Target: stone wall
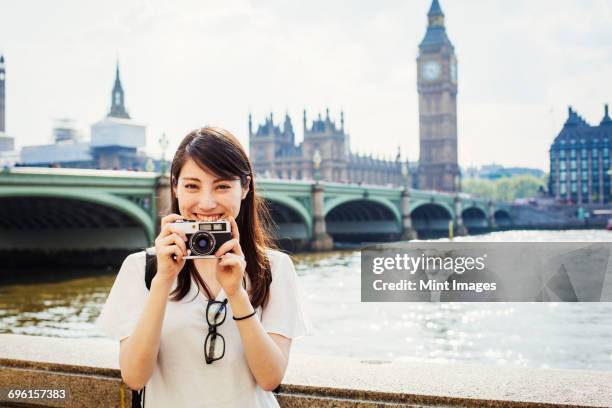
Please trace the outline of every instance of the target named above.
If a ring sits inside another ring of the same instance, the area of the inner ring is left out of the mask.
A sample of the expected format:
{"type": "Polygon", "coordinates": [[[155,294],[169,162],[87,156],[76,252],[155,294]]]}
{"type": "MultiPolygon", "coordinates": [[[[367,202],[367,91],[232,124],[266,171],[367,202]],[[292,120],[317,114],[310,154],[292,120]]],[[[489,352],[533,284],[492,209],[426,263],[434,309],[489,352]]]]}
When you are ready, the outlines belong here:
{"type": "MultiPolygon", "coordinates": [[[[286,375],[277,397],[281,407],[430,407],[435,406],[460,407],[608,407],[612,406],[612,372],[596,372],[580,370],[538,369],[461,364],[409,363],[292,354],[286,375]]],[[[29,405],[9,405],[0,396],[0,406],[77,407],[129,407],[131,403],[131,391],[122,383],[118,363],[118,343],[105,339],[67,339],[0,334],[0,389],[67,389],[68,399],[51,402],[29,401],[29,405]]]]}

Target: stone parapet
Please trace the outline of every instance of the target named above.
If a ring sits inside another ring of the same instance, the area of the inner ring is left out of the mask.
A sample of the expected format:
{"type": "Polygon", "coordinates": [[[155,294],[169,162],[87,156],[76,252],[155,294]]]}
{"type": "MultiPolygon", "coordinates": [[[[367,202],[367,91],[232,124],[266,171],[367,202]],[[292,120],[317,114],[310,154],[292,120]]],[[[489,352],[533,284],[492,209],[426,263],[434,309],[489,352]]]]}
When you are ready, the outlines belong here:
{"type": "MultiPolygon", "coordinates": [[[[286,375],[277,397],[282,407],[425,407],[431,406],[462,407],[608,407],[612,406],[612,372],[560,369],[543,369],[449,363],[398,362],[292,354],[286,375]]],[[[118,343],[104,339],[69,339],[0,334],[0,388],[39,389],[67,389],[69,399],[42,404],[31,401],[29,406],[64,407],[129,407],[131,403],[131,391],[122,383],[118,365],[118,343]]]]}

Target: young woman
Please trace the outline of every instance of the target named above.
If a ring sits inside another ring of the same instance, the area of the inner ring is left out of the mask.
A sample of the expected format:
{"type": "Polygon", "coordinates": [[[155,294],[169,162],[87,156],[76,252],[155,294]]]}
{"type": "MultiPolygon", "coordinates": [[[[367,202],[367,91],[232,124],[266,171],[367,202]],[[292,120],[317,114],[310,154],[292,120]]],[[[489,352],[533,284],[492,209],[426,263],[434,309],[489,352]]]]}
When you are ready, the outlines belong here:
{"type": "Polygon", "coordinates": [[[298,292],[295,269],[289,256],[275,249],[266,230],[269,216],[263,202],[256,193],[251,163],[236,138],[227,131],[219,128],[203,128],[188,134],[180,144],[171,166],[171,213],[162,219],[160,235],[155,240],[156,272],[148,290],[145,284],[146,255],[144,251],[128,256],[122,265],[97,323],[108,335],[120,341],[119,363],[123,380],[133,391],[145,387],[144,400],[146,408],[157,407],[279,407],[272,391],[281,383],[287,367],[292,339],[307,333],[298,292]],[[186,235],[172,224],[178,220],[229,220],[232,227],[232,239],[221,246],[213,259],[183,259],[190,253],[186,235]]]}

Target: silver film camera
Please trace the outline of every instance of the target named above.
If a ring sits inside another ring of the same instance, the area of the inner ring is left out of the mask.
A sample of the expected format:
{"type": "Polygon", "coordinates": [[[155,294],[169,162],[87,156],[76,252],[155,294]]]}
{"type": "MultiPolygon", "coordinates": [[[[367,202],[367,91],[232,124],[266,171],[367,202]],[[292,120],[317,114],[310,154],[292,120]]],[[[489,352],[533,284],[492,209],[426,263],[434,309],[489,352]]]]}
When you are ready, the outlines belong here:
{"type": "Polygon", "coordinates": [[[214,253],[226,242],[232,239],[231,230],[231,226],[230,222],[226,220],[210,221],[184,220],[177,220],[172,224],[186,234],[187,238],[187,249],[191,250],[191,254],[183,259],[191,259],[215,258],[214,253]]]}

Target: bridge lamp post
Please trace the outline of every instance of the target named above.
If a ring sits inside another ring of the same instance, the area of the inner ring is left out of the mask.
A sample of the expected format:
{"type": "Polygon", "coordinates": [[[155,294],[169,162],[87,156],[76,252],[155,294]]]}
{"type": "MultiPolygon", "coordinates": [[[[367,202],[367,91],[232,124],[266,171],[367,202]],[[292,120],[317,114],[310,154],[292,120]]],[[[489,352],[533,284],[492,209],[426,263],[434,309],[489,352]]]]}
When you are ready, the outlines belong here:
{"type": "Polygon", "coordinates": [[[401,168],[401,172],[403,179],[403,186],[401,195],[402,221],[402,232],[401,239],[407,241],[417,239],[417,232],[413,229],[410,213],[410,189],[409,166],[407,162],[402,162],[401,168]]]}
{"type": "Polygon", "coordinates": [[[318,149],[314,151],[313,157],[314,177],[316,183],[318,183],[320,179],[320,165],[322,160],[321,155],[318,149]]]}
{"type": "Polygon", "coordinates": [[[408,163],[404,162],[402,162],[401,169],[401,173],[403,178],[404,184],[404,185],[407,189],[409,186],[409,170],[408,163]]]}
{"type": "MultiPolygon", "coordinates": [[[[456,189],[454,201],[455,207],[455,218],[454,223],[456,226],[456,231],[454,231],[454,235],[459,236],[463,236],[467,235],[467,230],[463,222],[462,216],[461,195],[461,172],[455,175],[455,183],[456,189]]],[[[452,229],[453,219],[449,223],[449,237],[452,241],[453,230],[452,229]]]]}
{"type": "Polygon", "coordinates": [[[154,170],[154,164],[152,158],[149,157],[146,162],[145,169],[148,172],[153,172],[154,170]]]}
{"type": "Polygon", "coordinates": [[[455,175],[455,186],[457,194],[461,193],[461,174],[460,172],[455,175]]]}
{"type": "Polygon", "coordinates": [[[163,176],[166,172],[166,165],[165,154],[169,144],[169,142],[167,138],[165,133],[164,132],[158,141],[158,142],[161,149],[160,172],[163,176]]]}

